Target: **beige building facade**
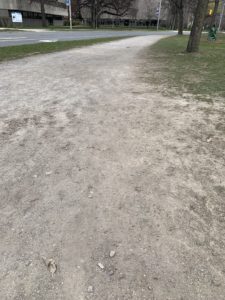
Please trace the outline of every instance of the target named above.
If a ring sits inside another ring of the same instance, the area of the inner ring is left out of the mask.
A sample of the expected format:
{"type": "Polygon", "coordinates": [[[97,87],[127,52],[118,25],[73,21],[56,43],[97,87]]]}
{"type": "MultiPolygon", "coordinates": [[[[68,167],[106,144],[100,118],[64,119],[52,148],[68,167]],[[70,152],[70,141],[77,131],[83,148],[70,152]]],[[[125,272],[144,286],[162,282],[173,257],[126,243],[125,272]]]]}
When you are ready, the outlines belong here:
{"type": "MultiPolygon", "coordinates": [[[[23,25],[34,25],[38,26],[41,25],[41,12],[40,1],[36,0],[0,0],[0,26],[8,26],[12,25],[12,13],[17,12],[22,14],[23,25]]],[[[46,1],[45,8],[46,15],[48,23],[54,25],[59,25],[63,24],[63,20],[68,17],[68,10],[65,4],[64,0],[49,0],[51,1],[46,1]]]]}
{"type": "MultiPolygon", "coordinates": [[[[137,12],[137,19],[143,19],[147,20],[156,19],[158,18],[158,14],[157,14],[160,4],[160,0],[136,0],[134,7],[136,8],[137,12]]],[[[166,2],[165,0],[162,0],[161,5],[162,3],[161,10],[161,18],[162,20],[166,20],[168,16],[168,11],[167,7],[166,2]]]]}

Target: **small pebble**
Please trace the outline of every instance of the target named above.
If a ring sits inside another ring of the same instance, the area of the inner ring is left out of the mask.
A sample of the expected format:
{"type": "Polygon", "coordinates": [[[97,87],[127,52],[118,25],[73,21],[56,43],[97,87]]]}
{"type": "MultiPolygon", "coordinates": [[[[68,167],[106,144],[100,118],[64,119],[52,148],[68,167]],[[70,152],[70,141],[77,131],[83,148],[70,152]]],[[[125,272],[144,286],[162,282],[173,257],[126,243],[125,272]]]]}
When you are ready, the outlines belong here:
{"type": "Polygon", "coordinates": [[[103,264],[102,263],[98,263],[98,267],[103,270],[105,268],[103,264]]]}
{"type": "Polygon", "coordinates": [[[48,171],[45,173],[47,176],[52,174],[52,171],[48,171]]]}
{"type": "Polygon", "coordinates": [[[57,265],[54,259],[49,259],[45,261],[45,263],[49,271],[52,275],[53,276],[57,271],[57,265]]]}
{"type": "Polygon", "coordinates": [[[115,256],[116,252],[112,250],[111,252],[110,250],[110,257],[113,258],[115,256]]]}
{"type": "Polygon", "coordinates": [[[30,266],[32,263],[32,261],[27,261],[25,264],[26,266],[30,266]]]}
{"type": "Polygon", "coordinates": [[[91,190],[89,193],[88,198],[93,198],[94,191],[91,190]]]}

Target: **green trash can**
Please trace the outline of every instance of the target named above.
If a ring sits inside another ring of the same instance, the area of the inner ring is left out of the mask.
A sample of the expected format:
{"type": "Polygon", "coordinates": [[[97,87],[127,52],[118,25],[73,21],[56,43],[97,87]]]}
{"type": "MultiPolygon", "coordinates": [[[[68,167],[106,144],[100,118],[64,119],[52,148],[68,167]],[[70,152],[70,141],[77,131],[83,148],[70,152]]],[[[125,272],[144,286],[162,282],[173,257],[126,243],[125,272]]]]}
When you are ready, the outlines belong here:
{"type": "Polygon", "coordinates": [[[215,25],[211,26],[213,27],[210,27],[208,35],[208,40],[211,41],[215,41],[217,38],[217,29],[215,25]]]}

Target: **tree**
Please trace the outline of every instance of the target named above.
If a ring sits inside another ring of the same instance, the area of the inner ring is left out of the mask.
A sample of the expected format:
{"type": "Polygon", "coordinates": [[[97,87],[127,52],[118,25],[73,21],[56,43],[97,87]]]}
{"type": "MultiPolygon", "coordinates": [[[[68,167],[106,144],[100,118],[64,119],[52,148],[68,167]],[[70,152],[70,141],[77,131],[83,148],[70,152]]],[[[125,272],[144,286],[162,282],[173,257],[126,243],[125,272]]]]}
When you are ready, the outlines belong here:
{"type": "Polygon", "coordinates": [[[121,17],[125,15],[131,7],[131,5],[133,2],[133,0],[108,0],[110,1],[105,1],[105,9],[103,9],[102,14],[107,14],[121,17]]]}
{"type": "Polygon", "coordinates": [[[196,4],[197,0],[169,0],[169,5],[172,18],[171,23],[173,30],[176,25],[177,25],[178,29],[178,35],[182,35],[183,33],[184,26],[186,20],[187,26],[188,24],[189,15],[192,15],[196,7],[196,4]]]}
{"type": "MultiPolygon", "coordinates": [[[[40,6],[42,21],[42,26],[45,27],[47,26],[47,23],[45,9],[45,0],[38,0],[39,4],[40,2],[40,6]]],[[[32,4],[33,2],[33,0],[30,0],[29,3],[32,4]]]]}
{"type": "Polygon", "coordinates": [[[216,18],[219,6],[220,0],[215,0],[215,3],[213,12],[210,23],[210,27],[213,27],[211,26],[215,25],[216,21],[216,18]]]}
{"type": "Polygon", "coordinates": [[[47,23],[45,11],[45,0],[40,0],[41,13],[42,21],[42,26],[45,27],[47,26],[47,23]]]}
{"type": "Polygon", "coordinates": [[[200,41],[203,27],[206,14],[208,7],[209,0],[198,0],[197,6],[195,14],[194,21],[189,39],[188,45],[187,48],[187,52],[198,52],[199,50],[200,41]]]}
{"type": "Polygon", "coordinates": [[[92,24],[93,28],[98,26],[100,17],[105,14],[113,16],[121,17],[125,16],[128,11],[131,7],[134,0],[80,0],[80,9],[84,8],[88,8],[89,9],[91,14],[92,24]]]}
{"type": "Polygon", "coordinates": [[[178,16],[178,35],[183,35],[184,21],[184,0],[170,0],[170,1],[178,16]]]}

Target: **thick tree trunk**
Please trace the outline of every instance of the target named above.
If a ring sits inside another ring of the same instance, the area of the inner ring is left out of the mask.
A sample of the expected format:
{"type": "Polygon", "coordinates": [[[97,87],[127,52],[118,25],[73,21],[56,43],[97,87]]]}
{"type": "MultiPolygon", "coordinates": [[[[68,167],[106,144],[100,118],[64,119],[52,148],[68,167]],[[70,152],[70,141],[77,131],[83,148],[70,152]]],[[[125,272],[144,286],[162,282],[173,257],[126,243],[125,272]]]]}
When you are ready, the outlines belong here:
{"type": "Polygon", "coordinates": [[[40,5],[41,3],[41,10],[42,22],[42,26],[45,27],[47,26],[47,23],[45,11],[45,0],[41,0],[40,5]]]}
{"type": "Polygon", "coordinates": [[[216,20],[216,18],[219,6],[220,0],[215,0],[215,4],[213,14],[211,18],[210,25],[211,28],[214,24],[215,26],[216,20]]]}
{"type": "Polygon", "coordinates": [[[191,32],[187,48],[187,52],[198,52],[199,50],[200,41],[203,27],[208,5],[209,0],[198,0],[197,8],[196,9],[194,21],[191,32]]]}

